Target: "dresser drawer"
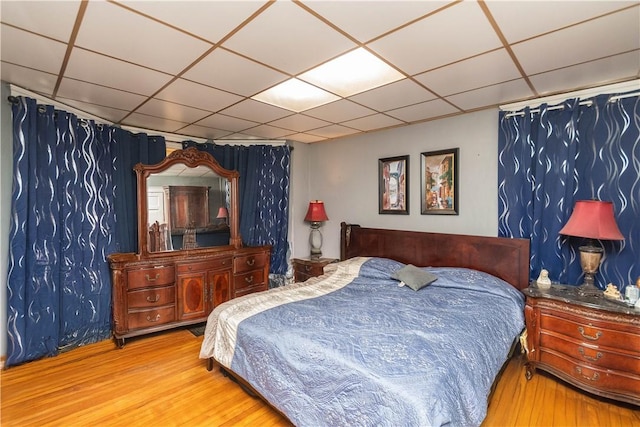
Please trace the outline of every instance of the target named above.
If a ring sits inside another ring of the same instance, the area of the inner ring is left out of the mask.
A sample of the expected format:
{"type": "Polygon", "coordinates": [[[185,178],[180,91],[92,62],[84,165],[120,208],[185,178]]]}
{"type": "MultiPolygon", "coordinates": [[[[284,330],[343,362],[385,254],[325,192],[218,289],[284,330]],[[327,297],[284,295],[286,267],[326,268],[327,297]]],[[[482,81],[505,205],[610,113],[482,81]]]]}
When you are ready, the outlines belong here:
{"type": "Polygon", "coordinates": [[[158,326],[175,321],[175,306],[172,305],[155,309],[141,310],[134,310],[129,312],[128,317],[128,323],[129,329],[134,329],[158,326]]]}
{"type": "Polygon", "coordinates": [[[252,254],[239,256],[234,259],[234,273],[241,273],[253,270],[262,269],[266,266],[268,259],[267,260],[268,253],[258,253],[256,254],[252,254]]]}
{"type": "Polygon", "coordinates": [[[254,291],[259,290],[266,290],[267,286],[264,277],[263,270],[255,270],[257,271],[246,272],[248,273],[239,274],[234,276],[234,287],[236,296],[247,293],[246,291],[250,290],[254,291]],[[258,289],[263,288],[265,289],[258,289]]]}
{"type": "Polygon", "coordinates": [[[636,352],[640,351],[640,336],[630,333],[611,329],[612,324],[604,321],[586,319],[580,322],[560,317],[550,314],[542,314],[540,321],[541,330],[547,330],[556,332],[578,340],[582,342],[588,343],[599,346],[606,346],[614,348],[624,349],[636,352]]]}
{"type": "Polygon", "coordinates": [[[130,289],[142,288],[160,286],[164,286],[172,284],[175,282],[175,270],[173,265],[167,266],[160,266],[153,268],[146,268],[128,271],[127,276],[127,288],[130,289]]]}
{"type": "Polygon", "coordinates": [[[127,295],[128,306],[130,309],[135,308],[144,308],[157,307],[175,303],[175,286],[169,286],[167,287],[158,287],[140,290],[130,291],[127,295]]]}
{"type": "Polygon", "coordinates": [[[579,364],[558,354],[541,349],[541,355],[540,363],[544,363],[554,367],[560,370],[570,377],[576,382],[581,383],[586,390],[594,389],[634,396],[636,399],[640,399],[640,376],[626,373],[579,364]]]}
{"type": "Polygon", "coordinates": [[[608,348],[604,349],[601,347],[590,345],[583,342],[578,342],[557,337],[558,336],[548,334],[543,331],[540,338],[540,345],[543,351],[547,348],[563,354],[573,359],[578,363],[584,364],[586,363],[595,367],[608,368],[627,372],[640,375],[640,354],[625,354],[608,348]]]}
{"type": "Polygon", "coordinates": [[[177,273],[180,274],[188,273],[196,271],[213,270],[218,270],[228,268],[230,269],[232,265],[232,257],[222,257],[220,258],[216,258],[205,261],[181,263],[177,265],[177,273]]]}

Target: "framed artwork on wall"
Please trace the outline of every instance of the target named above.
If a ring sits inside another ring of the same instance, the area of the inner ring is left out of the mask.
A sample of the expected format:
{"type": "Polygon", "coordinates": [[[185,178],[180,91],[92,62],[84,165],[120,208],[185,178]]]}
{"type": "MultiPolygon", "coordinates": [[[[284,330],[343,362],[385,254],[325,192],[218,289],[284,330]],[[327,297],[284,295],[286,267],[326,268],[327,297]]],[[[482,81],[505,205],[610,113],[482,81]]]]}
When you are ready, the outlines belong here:
{"type": "Polygon", "coordinates": [[[450,149],[435,151],[421,153],[421,214],[450,215],[458,215],[459,211],[458,200],[458,160],[459,148],[450,149]]]}
{"type": "Polygon", "coordinates": [[[379,159],[378,165],[379,167],[379,214],[409,214],[409,201],[408,197],[409,191],[409,155],[379,159]]]}

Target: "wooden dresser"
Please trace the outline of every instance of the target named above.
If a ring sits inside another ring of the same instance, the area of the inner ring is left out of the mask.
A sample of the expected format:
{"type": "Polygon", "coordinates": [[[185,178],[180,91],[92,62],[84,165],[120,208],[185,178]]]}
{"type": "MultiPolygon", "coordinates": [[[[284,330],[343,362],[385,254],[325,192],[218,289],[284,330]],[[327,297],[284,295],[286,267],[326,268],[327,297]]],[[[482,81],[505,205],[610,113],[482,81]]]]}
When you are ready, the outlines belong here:
{"type": "Polygon", "coordinates": [[[328,264],[338,261],[337,259],[329,258],[310,259],[308,258],[305,259],[295,258],[292,260],[294,272],[294,278],[296,282],[302,282],[307,280],[310,278],[319,276],[324,273],[324,267],[328,264]]]}
{"type": "Polygon", "coordinates": [[[133,253],[112,254],[109,258],[112,276],[112,287],[113,332],[117,345],[122,347],[126,338],[206,321],[207,317],[214,307],[232,298],[268,289],[268,279],[270,259],[270,246],[234,248],[226,247],[205,250],[164,252],[157,256],[142,258],[133,253]]]}
{"type": "Polygon", "coordinates": [[[526,297],[527,359],[526,375],[529,380],[538,367],[584,390],[604,397],[640,405],[640,310],[607,300],[604,296],[583,296],[578,293],[577,287],[553,285],[550,290],[542,290],[532,286],[524,290],[526,297]]]}

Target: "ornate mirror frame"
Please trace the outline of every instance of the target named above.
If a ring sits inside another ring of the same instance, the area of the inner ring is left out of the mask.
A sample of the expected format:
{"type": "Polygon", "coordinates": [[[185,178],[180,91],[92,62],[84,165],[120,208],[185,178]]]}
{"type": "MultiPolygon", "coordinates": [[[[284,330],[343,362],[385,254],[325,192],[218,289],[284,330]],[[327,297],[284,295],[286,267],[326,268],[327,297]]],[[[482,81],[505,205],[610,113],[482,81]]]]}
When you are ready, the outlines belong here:
{"type": "Polygon", "coordinates": [[[229,230],[230,236],[229,245],[239,249],[242,245],[239,229],[239,212],[238,189],[239,172],[234,170],[228,170],[219,165],[213,156],[194,147],[171,152],[163,161],[154,165],[144,165],[140,163],[136,164],[134,168],[137,176],[138,222],[138,245],[139,255],[145,257],[156,255],[166,254],[166,252],[149,252],[149,238],[147,181],[150,175],[162,172],[178,164],[182,164],[187,167],[194,168],[202,165],[209,168],[219,176],[228,180],[230,185],[229,230]]]}

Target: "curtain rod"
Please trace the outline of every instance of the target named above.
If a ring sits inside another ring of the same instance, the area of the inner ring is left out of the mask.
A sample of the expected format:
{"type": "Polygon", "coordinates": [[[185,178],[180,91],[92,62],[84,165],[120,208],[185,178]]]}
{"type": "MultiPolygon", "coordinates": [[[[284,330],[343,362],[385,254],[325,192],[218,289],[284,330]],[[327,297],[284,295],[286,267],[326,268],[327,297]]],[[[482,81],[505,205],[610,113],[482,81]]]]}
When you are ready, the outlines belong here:
{"type": "MultiPolygon", "coordinates": [[[[640,96],[640,92],[634,92],[630,93],[613,96],[606,102],[614,102],[623,99],[635,96],[640,96]]],[[[507,118],[515,116],[524,116],[524,111],[511,112],[507,114],[503,117],[507,118]]],[[[564,104],[559,104],[549,107],[547,107],[547,111],[560,110],[564,109],[564,104]]],[[[593,100],[586,100],[584,101],[580,101],[578,105],[587,106],[593,106],[593,100]]],[[[529,112],[535,114],[540,112],[540,107],[529,109],[529,112]]]]}

